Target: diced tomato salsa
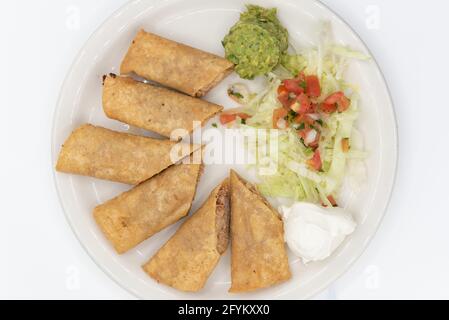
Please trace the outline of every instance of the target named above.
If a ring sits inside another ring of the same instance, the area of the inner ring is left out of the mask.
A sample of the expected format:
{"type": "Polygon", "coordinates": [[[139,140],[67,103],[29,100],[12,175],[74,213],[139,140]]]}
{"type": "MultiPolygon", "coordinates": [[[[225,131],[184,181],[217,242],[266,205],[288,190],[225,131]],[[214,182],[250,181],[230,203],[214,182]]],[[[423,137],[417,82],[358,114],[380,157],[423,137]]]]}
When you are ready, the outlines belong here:
{"type": "Polygon", "coordinates": [[[251,116],[245,113],[222,113],[220,116],[220,121],[222,125],[224,125],[232,122],[236,120],[237,118],[238,117],[243,120],[249,119],[250,117],[251,116]]]}
{"type": "MultiPolygon", "coordinates": [[[[278,99],[283,108],[276,109],[273,113],[273,128],[284,129],[288,127],[292,127],[296,129],[299,136],[305,145],[313,149],[315,153],[309,163],[310,167],[317,171],[321,170],[322,166],[321,156],[318,150],[319,144],[321,138],[322,120],[325,115],[331,114],[337,112],[344,112],[350,107],[350,99],[341,91],[335,92],[326,97],[322,97],[321,83],[317,75],[305,75],[302,71],[296,78],[284,80],[278,89],[278,99]],[[286,125],[281,119],[287,121],[286,125]],[[280,128],[279,124],[284,125],[280,128]]],[[[345,141],[342,146],[344,150],[349,150],[349,142],[345,141]]]]}

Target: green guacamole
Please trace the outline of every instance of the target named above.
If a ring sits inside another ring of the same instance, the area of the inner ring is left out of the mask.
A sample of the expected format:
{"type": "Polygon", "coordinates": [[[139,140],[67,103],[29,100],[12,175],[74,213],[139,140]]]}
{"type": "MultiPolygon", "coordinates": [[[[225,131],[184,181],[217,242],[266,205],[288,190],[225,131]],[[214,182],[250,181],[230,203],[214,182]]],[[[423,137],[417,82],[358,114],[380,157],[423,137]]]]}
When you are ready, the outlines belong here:
{"type": "Polygon", "coordinates": [[[256,76],[266,74],[279,64],[280,50],[278,40],[267,31],[258,25],[245,23],[240,23],[234,27],[224,41],[224,45],[226,50],[226,58],[236,65],[235,70],[243,79],[252,79],[256,76]]]}
{"type": "Polygon", "coordinates": [[[289,35],[287,29],[282,26],[277,16],[277,9],[275,8],[267,9],[259,6],[253,5],[247,5],[247,11],[242,14],[240,18],[241,22],[256,24],[260,26],[266,30],[272,35],[278,39],[281,52],[285,52],[288,48],[289,42],[288,44],[289,35]]]}
{"type": "Polygon", "coordinates": [[[236,65],[236,71],[243,79],[252,79],[257,76],[266,74],[275,68],[280,62],[281,57],[286,51],[288,47],[288,32],[280,23],[277,17],[277,11],[275,8],[271,9],[266,9],[259,6],[251,5],[247,5],[247,11],[242,14],[238,23],[233,27],[223,41],[227,59],[236,65]]]}

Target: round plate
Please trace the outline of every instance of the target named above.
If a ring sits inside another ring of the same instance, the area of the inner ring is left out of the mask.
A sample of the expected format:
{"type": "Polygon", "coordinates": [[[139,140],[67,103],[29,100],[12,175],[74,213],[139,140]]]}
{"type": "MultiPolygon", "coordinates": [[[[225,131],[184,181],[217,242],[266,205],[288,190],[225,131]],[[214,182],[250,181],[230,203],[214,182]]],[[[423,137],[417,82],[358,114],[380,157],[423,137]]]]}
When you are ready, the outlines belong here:
{"type": "MultiPolygon", "coordinates": [[[[348,80],[359,85],[361,93],[361,114],[357,125],[364,137],[369,156],[366,162],[368,174],[367,182],[359,194],[348,201],[347,206],[353,213],[358,223],[358,228],[331,258],[319,263],[313,263],[306,266],[292,256],[290,260],[293,276],[291,280],[279,286],[249,294],[233,295],[228,293],[230,282],[230,261],[229,252],[222,258],[203,291],[195,294],[182,293],[155,282],[142,271],[141,267],[175,231],[179,224],[171,227],[154,236],[123,256],[117,255],[94,222],[92,211],[94,207],[131,187],[86,177],[55,173],[55,180],[60,199],[68,220],[79,240],[95,262],[120,285],[141,298],[150,299],[304,299],[315,295],[344,273],[361,254],[377,230],[387,206],[394,182],[397,159],[397,132],[392,102],[383,77],[375,61],[351,63],[347,76],[348,80]]],[[[239,0],[191,0],[187,1],[171,0],[136,0],[129,3],[112,15],[93,35],[79,54],[64,83],[55,114],[52,141],[52,156],[55,164],[61,146],[73,129],[87,122],[122,131],[142,132],[106,118],[101,108],[102,76],[111,72],[118,73],[120,62],[135,34],[141,28],[177,41],[220,55],[224,55],[221,42],[231,26],[236,22],[247,1],[239,0]]],[[[318,41],[318,26],[324,19],[331,22],[336,42],[350,46],[368,54],[368,50],[360,39],[346,23],[319,2],[311,0],[254,0],[250,2],[267,7],[277,7],[281,21],[290,32],[292,41],[297,44],[310,46],[318,41]]],[[[220,165],[207,166],[199,187],[193,211],[205,200],[212,188],[228,175],[230,166],[220,165]]],[[[225,92],[229,84],[239,79],[233,74],[211,92],[206,99],[228,107],[233,107],[225,92]]]]}

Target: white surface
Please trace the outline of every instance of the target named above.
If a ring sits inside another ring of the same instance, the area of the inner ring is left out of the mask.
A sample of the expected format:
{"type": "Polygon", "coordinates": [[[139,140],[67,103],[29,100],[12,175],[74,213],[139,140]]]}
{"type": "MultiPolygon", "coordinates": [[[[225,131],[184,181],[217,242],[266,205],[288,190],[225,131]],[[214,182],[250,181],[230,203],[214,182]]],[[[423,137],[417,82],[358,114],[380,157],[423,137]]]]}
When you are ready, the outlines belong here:
{"type": "MultiPolygon", "coordinates": [[[[0,249],[3,255],[0,271],[0,298],[134,298],[110,280],[90,259],[78,243],[67,224],[60,208],[53,184],[50,151],[50,134],[52,115],[62,80],[78,50],[100,23],[125,1],[22,1],[0,2],[0,19],[3,44],[0,62],[4,75],[1,80],[1,107],[3,119],[0,136],[3,153],[0,162],[0,182],[3,220],[0,226],[0,249]]],[[[449,176],[447,165],[449,158],[449,149],[438,146],[444,144],[446,118],[449,114],[445,101],[445,71],[449,66],[448,60],[449,48],[446,42],[441,41],[439,30],[447,30],[449,22],[443,16],[449,7],[445,2],[434,0],[427,2],[425,12],[420,3],[401,0],[392,1],[328,0],[328,4],[348,22],[360,34],[379,62],[391,89],[399,122],[400,148],[399,175],[392,202],[379,232],[361,259],[320,298],[448,298],[449,236],[447,229],[449,218],[445,204],[447,189],[443,183],[449,176]]]]}
{"type": "MultiPolygon", "coordinates": [[[[230,280],[230,265],[229,252],[222,258],[202,291],[194,294],[186,294],[158,284],[147,276],[141,268],[180,226],[175,225],[152,237],[124,255],[118,256],[99,229],[92,216],[92,208],[130,188],[119,184],[79,176],[56,173],[56,181],[63,207],[76,234],[93,259],[118,283],[138,296],[147,299],[305,299],[317,294],[345,272],[361,254],[377,230],[389,200],[395,174],[397,150],[396,126],[389,94],[379,70],[374,62],[361,62],[353,61],[347,73],[347,80],[358,85],[362,94],[360,101],[363,109],[357,122],[370,154],[366,164],[369,174],[364,188],[345,205],[358,223],[357,229],[328,260],[303,266],[298,258],[291,255],[289,260],[293,276],[292,280],[272,288],[242,295],[229,294],[230,280]]],[[[87,122],[125,131],[123,124],[106,118],[101,107],[101,85],[102,75],[117,71],[119,65],[137,31],[142,28],[217,54],[223,54],[221,41],[231,26],[236,22],[245,3],[241,0],[229,0],[225,3],[219,0],[197,0],[181,1],[140,0],[132,2],[113,15],[90,39],[76,60],[61,91],[61,98],[58,102],[52,139],[52,153],[55,164],[62,145],[67,137],[74,129],[87,122]],[[212,18],[216,22],[213,27],[204,28],[212,18]]],[[[352,31],[326,8],[311,0],[275,2],[271,0],[253,0],[257,4],[267,7],[278,5],[280,18],[290,32],[293,43],[318,43],[319,26],[323,20],[328,20],[332,25],[336,43],[342,43],[355,49],[364,51],[363,44],[352,31]]],[[[229,175],[230,165],[207,165],[200,181],[192,212],[208,197],[211,190],[229,175]]],[[[226,79],[204,98],[228,108],[232,108],[226,92],[229,85],[240,80],[234,75],[226,79]]],[[[232,168],[241,171],[241,165],[233,165],[232,168]]]]}

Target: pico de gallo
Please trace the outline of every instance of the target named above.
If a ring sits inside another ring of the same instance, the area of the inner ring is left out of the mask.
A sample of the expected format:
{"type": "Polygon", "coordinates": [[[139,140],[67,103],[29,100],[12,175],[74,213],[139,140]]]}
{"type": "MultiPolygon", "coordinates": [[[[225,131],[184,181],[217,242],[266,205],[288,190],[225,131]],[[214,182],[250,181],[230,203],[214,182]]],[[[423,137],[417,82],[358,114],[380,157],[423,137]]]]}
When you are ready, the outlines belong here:
{"type": "MultiPolygon", "coordinates": [[[[320,141],[323,123],[323,119],[330,114],[337,112],[341,113],[346,111],[350,105],[350,99],[346,97],[344,93],[340,91],[331,94],[323,99],[320,99],[321,93],[321,88],[319,78],[315,75],[306,75],[302,71],[296,78],[283,80],[281,85],[277,88],[278,100],[283,106],[273,111],[273,128],[280,129],[293,128],[297,133],[301,141],[306,147],[311,147],[314,151],[314,155],[308,162],[309,166],[316,171],[321,171],[322,167],[322,162],[320,152],[318,149],[320,141]]],[[[349,139],[345,139],[343,147],[345,152],[349,151],[349,139]]]]}

